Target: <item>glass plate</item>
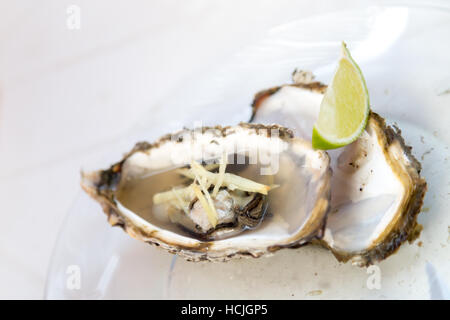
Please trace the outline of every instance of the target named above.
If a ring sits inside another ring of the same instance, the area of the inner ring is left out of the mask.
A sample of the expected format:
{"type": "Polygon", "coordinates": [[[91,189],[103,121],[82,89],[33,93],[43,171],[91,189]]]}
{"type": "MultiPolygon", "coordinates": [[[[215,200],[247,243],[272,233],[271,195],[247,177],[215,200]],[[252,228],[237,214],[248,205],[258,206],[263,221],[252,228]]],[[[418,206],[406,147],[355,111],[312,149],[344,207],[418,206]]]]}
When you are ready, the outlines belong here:
{"type": "Polygon", "coordinates": [[[367,269],[337,262],[330,252],[313,245],[294,250],[282,250],[271,257],[238,260],[225,263],[190,263],[159,249],[132,239],[119,228],[111,228],[97,203],[81,192],[69,212],[56,244],[48,274],[45,297],[65,299],[96,298],[207,298],[287,299],[292,298],[330,299],[405,298],[445,298],[450,280],[450,216],[446,213],[450,205],[449,163],[450,123],[450,12],[449,8],[432,4],[427,6],[387,6],[330,13],[288,23],[272,29],[262,41],[248,46],[215,69],[193,79],[145,116],[132,132],[119,142],[101,149],[92,168],[105,167],[116,160],[138,140],[145,139],[152,140],[163,134],[186,126],[193,127],[202,124],[232,124],[249,119],[252,96],[261,89],[289,82],[292,71],[296,68],[314,71],[320,81],[328,82],[338,57],[340,41],[345,40],[364,73],[368,84],[373,109],[401,128],[406,142],[413,147],[413,153],[421,160],[429,188],[419,220],[424,227],[421,237],[414,244],[404,244],[396,254],[376,266],[367,269]]]}

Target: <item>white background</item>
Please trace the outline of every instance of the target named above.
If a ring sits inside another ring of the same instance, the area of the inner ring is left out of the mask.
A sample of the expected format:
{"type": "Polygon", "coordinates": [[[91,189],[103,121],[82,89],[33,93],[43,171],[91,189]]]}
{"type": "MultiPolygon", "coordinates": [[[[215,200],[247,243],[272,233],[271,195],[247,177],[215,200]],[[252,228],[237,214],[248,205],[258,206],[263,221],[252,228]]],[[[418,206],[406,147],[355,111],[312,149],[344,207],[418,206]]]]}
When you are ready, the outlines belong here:
{"type": "Polygon", "coordinates": [[[320,13],[379,3],[379,1],[260,1],[161,0],[157,1],[22,1],[0,1],[0,287],[0,298],[42,298],[47,270],[53,246],[65,215],[79,191],[79,169],[86,159],[104,145],[121,136],[155,105],[163,104],[164,98],[184,82],[225,58],[243,46],[262,37],[269,28],[288,21],[320,13]],[[66,9],[71,3],[81,7],[81,30],[69,30],[66,25],[67,16],[66,9]]]}

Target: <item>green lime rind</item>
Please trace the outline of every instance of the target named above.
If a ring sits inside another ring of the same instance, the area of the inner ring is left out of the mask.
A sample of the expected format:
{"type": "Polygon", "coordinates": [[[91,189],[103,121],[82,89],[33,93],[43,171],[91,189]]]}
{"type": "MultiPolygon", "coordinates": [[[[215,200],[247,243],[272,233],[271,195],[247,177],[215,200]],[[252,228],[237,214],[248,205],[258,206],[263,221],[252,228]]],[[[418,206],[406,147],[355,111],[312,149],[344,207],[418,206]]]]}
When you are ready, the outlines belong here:
{"type": "Polygon", "coordinates": [[[314,126],[313,128],[312,139],[312,145],[314,149],[324,150],[328,150],[340,148],[345,146],[357,140],[361,135],[365,128],[367,124],[370,112],[369,112],[367,116],[365,117],[364,124],[358,132],[358,133],[347,140],[339,142],[332,142],[328,139],[324,137],[320,133],[318,129],[314,126]]]}

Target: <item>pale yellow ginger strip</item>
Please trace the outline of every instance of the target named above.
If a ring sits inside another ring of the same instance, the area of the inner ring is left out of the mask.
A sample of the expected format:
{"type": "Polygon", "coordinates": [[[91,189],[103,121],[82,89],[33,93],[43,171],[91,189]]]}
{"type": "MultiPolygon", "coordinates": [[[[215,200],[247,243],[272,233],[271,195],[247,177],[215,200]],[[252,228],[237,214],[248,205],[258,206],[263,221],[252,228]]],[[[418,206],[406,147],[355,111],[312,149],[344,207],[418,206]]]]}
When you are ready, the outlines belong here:
{"type": "MultiPolygon", "coordinates": [[[[208,164],[204,166],[204,170],[205,169],[209,171],[216,170],[214,169],[220,168],[220,164],[208,164]]],[[[192,169],[183,168],[179,168],[175,170],[177,171],[176,172],[182,175],[183,175],[187,176],[184,174],[187,170],[188,171],[192,169]]]]}
{"type": "Polygon", "coordinates": [[[177,200],[179,205],[186,215],[189,213],[188,208],[189,202],[186,206],[186,201],[183,200],[175,191],[175,189],[172,189],[172,191],[177,200]]]}
{"type": "MultiPolygon", "coordinates": [[[[217,225],[218,216],[217,212],[215,208],[214,203],[208,191],[209,187],[206,186],[207,183],[206,178],[204,178],[200,180],[197,179],[198,182],[202,190],[204,195],[207,200],[210,207],[216,219],[216,223],[217,225]]],[[[211,222],[210,220],[211,224],[214,224],[211,222]]],[[[215,225],[214,226],[215,228],[215,225]]]]}
{"type": "Polygon", "coordinates": [[[179,174],[191,179],[195,179],[195,176],[191,169],[183,168],[182,169],[178,169],[176,170],[179,174]]]}
{"type": "MultiPolygon", "coordinates": [[[[232,190],[237,189],[244,191],[251,192],[255,192],[260,193],[266,195],[270,189],[270,186],[264,185],[242,177],[229,173],[225,173],[223,177],[223,185],[227,187],[232,190]]],[[[205,169],[197,163],[193,162],[193,166],[197,169],[198,174],[201,176],[206,176],[208,181],[209,182],[215,185],[219,183],[219,174],[210,172],[205,169]]],[[[195,179],[195,175],[193,171],[188,169],[181,169],[177,171],[183,175],[191,179],[195,179]]]]}
{"type": "Polygon", "coordinates": [[[196,184],[192,184],[192,188],[200,203],[204,209],[207,215],[209,221],[214,228],[216,227],[218,220],[217,221],[217,216],[214,209],[213,209],[209,206],[208,201],[203,194],[200,189],[196,184]]]}
{"type": "Polygon", "coordinates": [[[183,199],[187,199],[192,198],[192,190],[191,186],[189,186],[184,188],[174,189],[168,191],[155,194],[154,193],[153,199],[153,203],[157,205],[165,202],[169,202],[177,199],[177,196],[183,199]]]}
{"type": "Polygon", "coordinates": [[[222,158],[222,160],[219,167],[219,176],[218,181],[215,185],[212,193],[212,197],[215,198],[217,195],[221,186],[222,186],[226,169],[227,163],[227,158],[225,153],[222,158]]]}
{"type": "Polygon", "coordinates": [[[196,181],[200,186],[207,201],[211,212],[214,215],[215,219],[215,225],[214,222],[210,218],[210,216],[207,217],[209,218],[211,225],[212,223],[214,227],[217,223],[218,217],[213,201],[208,191],[209,187],[212,183],[208,182],[207,177],[203,176],[201,176],[201,172],[199,172],[198,167],[203,168],[203,167],[194,161],[191,163],[191,167],[195,176],[194,185],[196,181]]]}

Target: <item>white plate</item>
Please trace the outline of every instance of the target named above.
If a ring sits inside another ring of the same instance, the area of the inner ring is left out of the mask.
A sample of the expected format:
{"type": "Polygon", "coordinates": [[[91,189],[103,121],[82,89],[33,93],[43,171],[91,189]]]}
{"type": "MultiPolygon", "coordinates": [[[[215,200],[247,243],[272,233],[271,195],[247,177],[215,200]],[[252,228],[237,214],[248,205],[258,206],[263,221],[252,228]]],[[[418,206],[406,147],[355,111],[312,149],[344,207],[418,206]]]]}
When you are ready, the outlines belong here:
{"type": "Polygon", "coordinates": [[[413,147],[413,152],[423,165],[423,172],[429,187],[420,221],[424,228],[420,238],[413,244],[404,244],[397,253],[374,268],[364,269],[337,262],[330,252],[317,247],[309,246],[294,250],[283,250],[270,257],[258,259],[246,259],[222,263],[191,263],[131,238],[120,229],[110,227],[98,204],[81,193],[68,214],[55,248],[47,279],[46,298],[78,299],[83,298],[256,298],[332,298],[437,298],[445,296],[450,277],[450,216],[446,213],[450,205],[450,125],[450,8],[429,5],[409,7],[402,6],[372,7],[364,10],[346,11],[316,16],[282,25],[270,31],[262,42],[250,45],[210,72],[191,81],[166,100],[164,106],[156,107],[136,125],[136,130],[102,154],[94,168],[105,167],[120,158],[120,154],[129,150],[133,142],[143,139],[151,140],[185,125],[191,127],[201,124],[231,124],[248,119],[253,94],[262,89],[288,82],[294,68],[314,71],[324,83],[330,79],[339,51],[340,41],[345,40],[366,77],[373,109],[401,128],[406,142],[413,147]],[[154,123],[155,116],[162,125],[146,128],[145,123],[154,123]]]}

